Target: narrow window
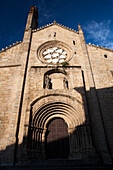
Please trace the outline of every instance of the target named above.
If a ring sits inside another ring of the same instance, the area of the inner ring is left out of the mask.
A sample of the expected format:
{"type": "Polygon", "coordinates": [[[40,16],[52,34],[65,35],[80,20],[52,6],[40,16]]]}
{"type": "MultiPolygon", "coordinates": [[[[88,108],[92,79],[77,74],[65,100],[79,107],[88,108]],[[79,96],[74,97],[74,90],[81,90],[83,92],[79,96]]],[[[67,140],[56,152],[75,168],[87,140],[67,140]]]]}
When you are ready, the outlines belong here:
{"type": "Polygon", "coordinates": [[[73,39],[73,45],[75,45],[75,41],[73,39]]]}
{"type": "Polygon", "coordinates": [[[54,32],[54,37],[56,37],[56,32],[54,32]]]}
{"type": "Polygon", "coordinates": [[[107,58],[107,55],[105,53],[104,57],[107,58]]]}
{"type": "Polygon", "coordinates": [[[113,70],[110,70],[112,77],[113,75],[113,70]]]}
{"type": "Polygon", "coordinates": [[[49,34],[48,37],[51,37],[51,34],[49,34]]]}

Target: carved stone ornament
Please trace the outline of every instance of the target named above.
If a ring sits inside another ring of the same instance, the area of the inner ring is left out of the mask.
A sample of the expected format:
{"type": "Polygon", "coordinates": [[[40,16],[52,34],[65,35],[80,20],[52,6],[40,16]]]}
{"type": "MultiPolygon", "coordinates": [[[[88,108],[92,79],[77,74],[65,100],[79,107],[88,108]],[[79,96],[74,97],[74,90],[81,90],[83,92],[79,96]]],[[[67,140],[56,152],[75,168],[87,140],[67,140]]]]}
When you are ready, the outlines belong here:
{"type": "Polygon", "coordinates": [[[43,44],[38,48],[37,53],[39,59],[44,63],[50,64],[51,66],[51,64],[55,65],[56,64],[60,64],[70,60],[72,57],[73,56],[71,48],[66,44],[62,42],[58,41],[51,41],[47,42],[43,44]]]}

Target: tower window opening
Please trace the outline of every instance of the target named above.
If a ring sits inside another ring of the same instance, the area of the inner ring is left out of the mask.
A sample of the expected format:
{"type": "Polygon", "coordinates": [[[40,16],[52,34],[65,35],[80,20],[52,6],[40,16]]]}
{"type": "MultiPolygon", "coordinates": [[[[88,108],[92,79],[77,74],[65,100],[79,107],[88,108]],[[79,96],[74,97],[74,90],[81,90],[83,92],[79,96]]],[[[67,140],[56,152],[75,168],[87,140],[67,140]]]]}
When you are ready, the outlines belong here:
{"type": "Polygon", "coordinates": [[[73,45],[75,45],[75,41],[73,39],[73,45]]]}
{"type": "Polygon", "coordinates": [[[107,58],[107,55],[105,53],[104,57],[107,58]]]}
{"type": "Polygon", "coordinates": [[[56,32],[54,32],[54,37],[56,37],[56,32]]]}
{"type": "Polygon", "coordinates": [[[113,75],[113,70],[110,70],[112,77],[113,75]]]}
{"type": "Polygon", "coordinates": [[[49,34],[48,37],[51,37],[51,34],[49,34]]]}

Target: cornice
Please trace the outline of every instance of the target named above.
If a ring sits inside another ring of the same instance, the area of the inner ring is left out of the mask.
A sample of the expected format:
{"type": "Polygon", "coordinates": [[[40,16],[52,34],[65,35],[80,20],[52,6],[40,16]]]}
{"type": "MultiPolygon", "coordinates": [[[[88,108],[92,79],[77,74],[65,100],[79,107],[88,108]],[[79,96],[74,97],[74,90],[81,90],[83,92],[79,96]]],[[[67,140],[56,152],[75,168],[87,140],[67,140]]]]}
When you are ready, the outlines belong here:
{"type": "Polygon", "coordinates": [[[6,49],[2,48],[2,50],[0,52],[0,53],[4,52],[9,49],[21,43],[22,43],[22,41],[18,42],[18,40],[15,44],[14,42],[13,45],[9,45],[9,47],[4,48],[6,49]]]}
{"type": "Polygon", "coordinates": [[[113,50],[110,48],[105,47],[97,45],[96,45],[89,43],[90,44],[86,44],[89,46],[101,49],[108,51],[113,52],[113,50]]]}

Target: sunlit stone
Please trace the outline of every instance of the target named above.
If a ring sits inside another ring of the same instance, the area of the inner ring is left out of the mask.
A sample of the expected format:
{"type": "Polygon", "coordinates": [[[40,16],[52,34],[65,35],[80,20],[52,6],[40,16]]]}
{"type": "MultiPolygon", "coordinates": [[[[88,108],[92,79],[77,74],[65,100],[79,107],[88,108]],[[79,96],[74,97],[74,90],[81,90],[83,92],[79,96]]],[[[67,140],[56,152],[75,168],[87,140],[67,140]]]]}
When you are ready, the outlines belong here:
{"type": "Polygon", "coordinates": [[[57,53],[53,53],[52,56],[55,57],[59,56],[59,54],[57,53]]]}
{"type": "Polygon", "coordinates": [[[52,60],[45,60],[49,63],[51,63],[52,60]]]}
{"type": "Polygon", "coordinates": [[[60,63],[64,62],[64,59],[60,59],[62,60],[59,60],[59,64],[60,63]]]}
{"type": "Polygon", "coordinates": [[[58,59],[53,59],[52,61],[53,63],[57,63],[58,61],[58,59]]]}
{"type": "Polygon", "coordinates": [[[44,55],[48,54],[48,51],[44,51],[43,54],[44,55]]]}
{"type": "Polygon", "coordinates": [[[54,52],[54,50],[52,49],[47,49],[48,53],[54,52]]]}
{"type": "Polygon", "coordinates": [[[57,51],[55,52],[62,53],[63,50],[62,49],[58,49],[59,50],[55,50],[57,51]]]}
{"type": "Polygon", "coordinates": [[[54,50],[59,49],[56,47],[51,48],[54,50]]]}
{"type": "Polygon", "coordinates": [[[51,55],[49,54],[44,57],[46,59],[47,58],[51,58],[51,55]]]}
{"type": "Polygon", "coordinates": [[[62,54],[66,55],[67,53],[65,50],[62,54]]]}
{"type": "Polygon", "coordinates": [[[66,56],[62,55],[60,55],[59,58],[66,58],[66,56]]]}

